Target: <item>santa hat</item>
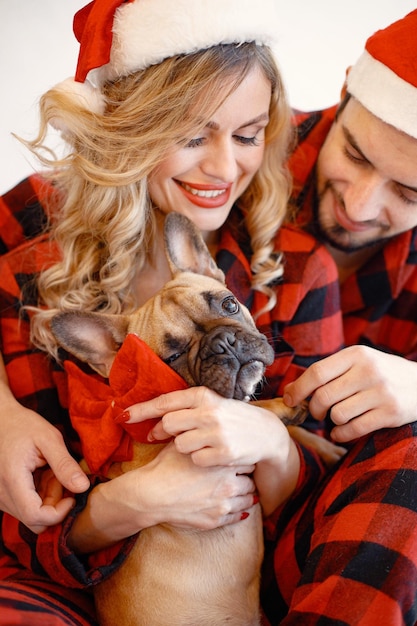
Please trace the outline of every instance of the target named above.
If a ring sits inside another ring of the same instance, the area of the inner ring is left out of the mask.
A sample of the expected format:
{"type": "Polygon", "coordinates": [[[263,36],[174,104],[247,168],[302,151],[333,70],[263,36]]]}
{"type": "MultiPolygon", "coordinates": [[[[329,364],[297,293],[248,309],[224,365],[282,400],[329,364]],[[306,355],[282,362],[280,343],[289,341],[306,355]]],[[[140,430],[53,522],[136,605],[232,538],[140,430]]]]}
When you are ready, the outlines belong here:
{"type": "Polygon", "coordinates": [[[76,13],[74,20],[74,33],[81,45],[75,77],[60,83],[56,88],[73,96],[84,108],[102,114],[105,104],[99,87],[107,80],[113,80],[146,68],[172,56],[191,53],[219,44],[239,44],[253,41],[261,45],[271,45],[275,37],[276,21],[276,0],[95,0],[76,13]]]}
{"type": "Polygon", "coordinates": [[[378,31],[367,40],[365,50],[357,62],[349,71],[347,82],[347,89],[359,102],[373,114],[385,122],[417,139],[417,10],[414,10],[403,18],[384,29],[378,31]]]}

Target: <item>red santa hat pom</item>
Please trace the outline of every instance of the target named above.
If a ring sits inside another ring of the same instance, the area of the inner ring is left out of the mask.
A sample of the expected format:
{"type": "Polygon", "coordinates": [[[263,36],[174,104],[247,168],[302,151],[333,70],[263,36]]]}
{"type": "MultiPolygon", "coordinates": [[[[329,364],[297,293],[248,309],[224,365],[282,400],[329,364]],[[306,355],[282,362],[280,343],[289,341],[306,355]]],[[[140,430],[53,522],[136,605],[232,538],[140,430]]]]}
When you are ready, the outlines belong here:
{"type": "Polygon", "coordinates": [[[146,68],[172,56],[192,53],[218,44],[241,43],[254,41],[261,45],[270,45],[274,42],[277,25],[276,0],[94,0],[75,14],[74,33],[80,44],[80,49],[75,78],[63,82],[57,88],[66,91],[74,98],[79,98],[79,105],[96,113],[104,112],[104,101],[100,89],[105,80],[113,80],[146,68]],[[91,85],[86,83],[87,75],[91,85]]]}
{"type": "Polygon", "coordinates": [[[417,139],[417,10],[414,10],[403,18],[384,29],[378,31],[367,40],[365,50],[357,62],[350,70],[347,81],[348,91],[366,108],[373,114],[385,122],[417,139]]]}

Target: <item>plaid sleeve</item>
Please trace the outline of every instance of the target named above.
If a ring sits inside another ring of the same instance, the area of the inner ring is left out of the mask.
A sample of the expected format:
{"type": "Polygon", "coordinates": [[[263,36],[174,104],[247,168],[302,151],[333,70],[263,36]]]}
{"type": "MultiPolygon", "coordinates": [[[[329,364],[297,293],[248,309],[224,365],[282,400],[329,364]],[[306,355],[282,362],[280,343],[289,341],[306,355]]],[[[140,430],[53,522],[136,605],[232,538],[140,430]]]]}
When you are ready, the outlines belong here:
{"type": "MultiPolygon", "coordinates": [[[[132,537],[124,541],[120,541],[111,547],[86,556],[78,555],[68,547],[67,537],[77,514],[84,508],[88,494],[82,494],[76,498],[78,503],[63,523],[48,528],[39,535],[32,532],[20,522],[9,514],[3,513],[1,525],[0,562],[0,580],[9,577],[11,572],[14,574],[24,568],[38,576],[50,579],[59,584],[71,589],[85,589],[100,582],[114,572],[124,561],[135,543],[136,537],[132,537]]],[[[92,488],[98,481],[99,477],[92,477],[92,488]]]]}
{"type": "Polygon", "coordinates": [[[32,175],[19,183],[9,191],[0,197],[0,254],[3,254],[21,244],[27,239],[31,239],[42,232],[47,222],[47,204],[52,199],[53,187],[39,175],[32,175]]]}
{"type": "MultiPolygon", "coordinates": [[[[415,488],[417,476],[417,424],[397,428],[381,430],[358,441],[328,479],[307,496],[305,502],[276,529],[277,535],[272,558],[274,575],[264,579],[268,583],[263,590],[263,606],[271,624],[317,626],[327,624],[373,626],[378,623],[414,626],[417,620],[417,492],[415,488]]],[[[291,499],[287,508],[294,507],[291,499]]]]}
{"type": "Polygon", "coordinates": [[[382,250],[371,259],[365,267],[349,277],[342,287],[342,305],[345,312],[344,323],[346,342],[349,345],[360,343],[416,361],[417,353],[417,227],[401,234],[387,242],[382,250]]]}
{"type": "MultiPolygon", "coordinates": [[[[318,155],[335,117],[337,106],[334,106],[321,111],[306,112],[294,111],[293,118],[293,124],[295,128],[297,141],[288,162],[292,177],[293,182],[291,202],[295,210],[301,211],[306,203],[309,207],[311,203],[309,195],[312,177],[314,177],[316,164],[318,155]]],[[[297,222],[300,219],[298,215],[297,222]]]]}
{"type": "MultiPolygon", "coordinates": [[[[61,431],[69,449],[77,459],[81,455],[78,438],[71,425],[66,408],[66,381],[64,372],[41,352],[32,347],[29,336],[29,318],[22,311],[23,304],[36,304],[35,278],[41,268],[47,266],[56,255],[45,236],[20,247],[0,258],[0,348],[3,354],[11,388],[16,398],[24,405],[40,413],[61,431]]],[[[48,576],[65,586],[82,588],[98,582],[120,564],[130,550],[133,539],[129,539],[109,550],[81,559],[68,548],[66,538],[76,512],[85,505],[86,495],[77,496],[78,508],[71,513],[64,523],[50,528],[40,535],[34,534],[16,519],[5,513],[1,515],[0,579],[7,577],[7,573],[19,571],[23,567],[40,576],[48,576]]]]}
{"type": "Polygon", "coordinates": [[[286,384],[294,380],[311,364],[341,349],[344,344],[343,325],[340,304],[340,296],[337,270],[333,260],[325,248],[308,234],[292,227],[281,228],[278,245],[284,256],[284,277],[276,287],[277,304],[271,312],[260,317],[257,323],[260,330],[273,341],[276,357],[273,364],[267,369],[265,385],[262,392],[264,397],[281,395],[286,384]]]}

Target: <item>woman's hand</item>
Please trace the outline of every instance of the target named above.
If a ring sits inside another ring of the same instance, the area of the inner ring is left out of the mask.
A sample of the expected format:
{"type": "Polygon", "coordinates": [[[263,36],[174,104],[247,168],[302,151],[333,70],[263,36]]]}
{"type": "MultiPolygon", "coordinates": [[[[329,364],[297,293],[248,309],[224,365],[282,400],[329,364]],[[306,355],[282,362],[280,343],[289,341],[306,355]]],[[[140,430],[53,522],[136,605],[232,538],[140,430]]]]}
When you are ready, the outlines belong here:
{"type": "Polygon", "coordinates": [[[147,527],[162,523],[168,523],[179,528],[207,530],[240,521],[243,514],[254,505],[255,482],[247,475],[253,472],[253,466],[244,465],[227,468],[222,467],[204,468],[195,465],[189,455],[178,453],[174,443],[169,443],[154,460],[144,466],[126,473],[93,489],[89,496],[86,508],[78,515],[70,534],[70,544],[77,552],[86,553],[109,546],[117,541],[128,537],[147,527]]]}
{"type": "Polygon", "coordinates": [[[158,417],[162,418],[150,434],[154,440],[164,440],[170,435],[175,437],[174,443],[177,450],[184,455],[189,455],[194,464],[203,467],[256,465],[255,480],[262,506],[269,511],[285,500],[292,492],[297,482],[300,465],[298,452],[282,422],[271,412],[248,403],[224,398],[204,387],[195,387],[185,390],[164,394],[150,401],[129,407],[130,423],[158,417]]]}
{"type": "Polygon", "coordinates": [[[190,454],[194,463],[203,467],[241,465],[253,465],[258,462],[275,456],[276,452],[278,420],[271,412],[238,400],[226,399],[205,387],[193,387],[186,390],[167,393],[147,402],[132,406],[129,410],[130,418],[127,423],[139,422],[149,418],[161,417],[161,421],[154,427],[149,436],[150,440],[159,441],[171,436],[175,436],[175,445],[178,451],[184,454],[190,454]]]}
{"type": "Polygon", "coordinates": [[[284,400],[288,406],[294,406],[311,396],[309,406],[311,414],[318,420],[322,420],[330,409],[330,416],[335,425],[330,436],[337,442],[347,442],[379,429],[389,427],[395,427],[417,420],[417,363],[365,346],[358,345],[349,347],[312,365],[294,382],[286,386],[284,400]]]}
{"type": "Polygon", "coordinates": [[[0,508],[20,520],[34,532],[39,533],[48,527],[62,521],[74,505],[74,497],[63,497],[62,485],[75,494],[82,492],[89,488],[89,480],[69,453],[58,430],[38,414],[20,405],[12,396],[10,390],[0,385],[0,508]],[[51,471],[42,479],[40,468],[50,465],[51,471]],[[35,472],[43,486],[38,493],[34,478],[35,472]]]}

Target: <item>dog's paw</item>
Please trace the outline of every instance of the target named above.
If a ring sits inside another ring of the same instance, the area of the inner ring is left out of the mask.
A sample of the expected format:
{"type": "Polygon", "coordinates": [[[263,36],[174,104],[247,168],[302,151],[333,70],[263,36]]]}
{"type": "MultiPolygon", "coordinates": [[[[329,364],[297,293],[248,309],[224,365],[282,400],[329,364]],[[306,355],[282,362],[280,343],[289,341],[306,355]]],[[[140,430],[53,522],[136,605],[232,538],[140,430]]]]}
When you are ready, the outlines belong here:
{"type": "Polygon", "coordinates": [[[291,415],[284,418],[283,420],[284,424],[289,425],[298,425],[303,423],[306,419],[308,415],[309,411],[308,402],[304,401],[302,403],[295,407],[291,409],[292,413],[291,415]]]}
{"type": "Polygon", "coordinates": [[[289,407],[284,403],[282,398],[278,397],[277,398],[254,401],[251,403],[271,411],[286,425],[298,425],[304,422],[308,414],[308,403],[304,402],[293,408],[289,407]]]}
{"type": "Polygon", "coordinates": [[[297,426],[289,425],[288,428],[290,434],[293,439],[304,446],[314,450],[320,457],[326,466],[329,468],[333,467],[346,453],[347,449],[309,431],[304,428],[301,428],[297,426]]]}

